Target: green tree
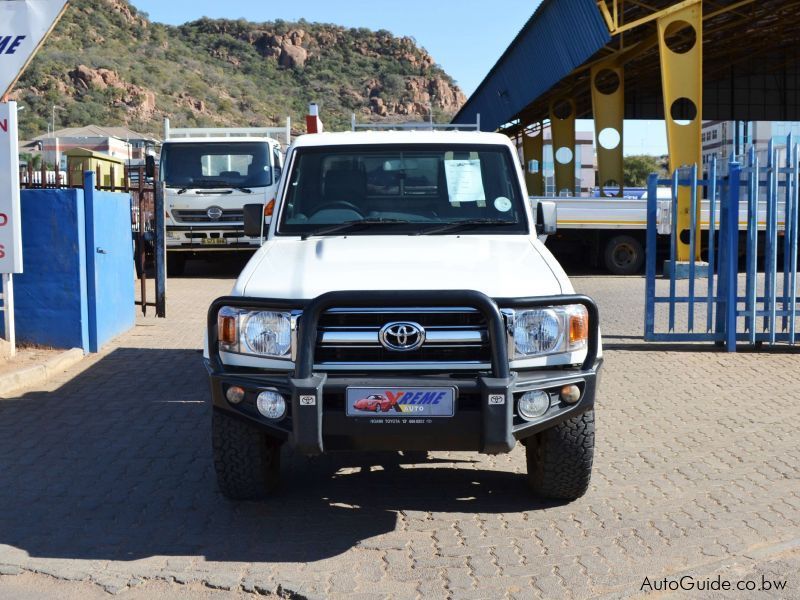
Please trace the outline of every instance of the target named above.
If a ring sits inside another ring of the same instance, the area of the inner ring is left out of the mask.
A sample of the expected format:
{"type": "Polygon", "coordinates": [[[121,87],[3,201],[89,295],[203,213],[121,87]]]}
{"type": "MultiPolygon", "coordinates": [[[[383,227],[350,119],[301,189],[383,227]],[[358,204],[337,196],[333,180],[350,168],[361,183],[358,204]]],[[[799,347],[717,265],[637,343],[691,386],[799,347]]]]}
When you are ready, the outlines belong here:
{"type": "Polygon", "coordinates": [[[634,187],[644,187],[647,183],[648,176],[653,173],[661,173],[662,169],[658,158],[650,155],[633,155],[624,157],[624,170],[625,186],[634,187]]]}

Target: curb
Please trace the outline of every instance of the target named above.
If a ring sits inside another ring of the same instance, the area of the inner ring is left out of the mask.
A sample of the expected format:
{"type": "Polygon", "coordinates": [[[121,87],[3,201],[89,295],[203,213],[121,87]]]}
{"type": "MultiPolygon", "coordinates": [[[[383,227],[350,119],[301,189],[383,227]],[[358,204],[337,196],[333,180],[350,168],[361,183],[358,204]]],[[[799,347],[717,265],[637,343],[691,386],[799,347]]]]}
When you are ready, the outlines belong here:
{"type": "Polygon", "coordinates": [[[46,382],[55,375],[67,369],[81,361],[85,355],[82,349],[72,348],[48,360],[42,364],[29,367],[5,374],[0,376],[0,399],[9,397],[11,393],[23,388],[33,387],[46,382]]]}

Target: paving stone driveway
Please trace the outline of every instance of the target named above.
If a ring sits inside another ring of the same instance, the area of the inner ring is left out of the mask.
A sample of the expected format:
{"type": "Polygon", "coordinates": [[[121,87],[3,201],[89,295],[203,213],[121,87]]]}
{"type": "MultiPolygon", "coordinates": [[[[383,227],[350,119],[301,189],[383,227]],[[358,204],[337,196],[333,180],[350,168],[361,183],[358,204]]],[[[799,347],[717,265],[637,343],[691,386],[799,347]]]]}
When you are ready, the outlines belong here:
{"type": "MultiPolygon", "coordinates": [[[[401,455],[325,459],[305,464],[287,480],[284,494],[267,503],[229,503],[216,491],[210,453],[208,396],[200,351],[204,312],[210,300],[229,291],[231,279],[171,279],[169,320],[139,319],[136,329],[50,385],[50,389],[0,401],[0,575],[32,571],[67,580],[89,580],[116,594],[157,579],[172,581],[178,594],[182,585],[201,583],[219,589],[313,598],[576,598],[638,595],[645,575],[652,581],[670,576],[788,579],[788,589],[760,596],[800,597],[800,440],[799,359],[796,352],[726,354],[695,347],[658,348],[640,343],[643,282],[640,278],[579,277],[575,287],[600,301],[607,356],[599,399],[597,453],[592,487],[586,497],[569,505],[546,504],[533,499],[525,490],[523,450],[495,458],[465,453],[434,453],[426,464],[406,464],[401,455]]],[[[749,597],[743,591],[721,597],[749,597]]]]}

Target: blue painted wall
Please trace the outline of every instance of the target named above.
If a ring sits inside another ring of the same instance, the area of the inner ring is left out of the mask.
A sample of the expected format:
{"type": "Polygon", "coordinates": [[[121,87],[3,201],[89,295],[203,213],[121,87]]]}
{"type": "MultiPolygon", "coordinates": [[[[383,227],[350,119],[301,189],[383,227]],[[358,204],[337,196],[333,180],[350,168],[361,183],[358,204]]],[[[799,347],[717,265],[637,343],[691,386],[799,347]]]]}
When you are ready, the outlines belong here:
{"type": "Polygon", "coordinates": [[[25,190],[21,192],[21,208],[24,274],[14,276],[17,340],[60,348],[81,348],[87,352],[96,352],[112,339],[135,325],[133,249],[131,240],[130,197],[126,194],[99,192],[90,185],[83,190],[25,190]]]}
{"type": "Polygon", "coordinates": [[[123,194],[96,191],[89,183],[85,186],[87,275],[87,295],[90,319],[89,324],[89,346],[91,352],[96,352],[111,339],[133,327],[135,323],[133,250],[131,234],[131,219],[130,196],[123,194]]]}
{"type": "Polygon", "coordinates": [[[16,333],[18,340],[61,348],[77,347],[89,350],[89,327],[86,276],[85,222],[83,190],[25,190],[21,192],[21,206],[24,274],[14,276],[16,333]]]}

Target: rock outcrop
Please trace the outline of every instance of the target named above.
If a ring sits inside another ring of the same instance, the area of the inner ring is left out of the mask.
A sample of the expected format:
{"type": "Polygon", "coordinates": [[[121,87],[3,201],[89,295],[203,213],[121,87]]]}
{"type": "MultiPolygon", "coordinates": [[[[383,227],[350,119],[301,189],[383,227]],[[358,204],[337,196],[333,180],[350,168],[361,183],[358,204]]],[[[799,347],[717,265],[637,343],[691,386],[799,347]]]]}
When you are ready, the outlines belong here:
{"type": "Polygon", "coordinates": [[[388,32],[301,21],[253,23],[242,19],[201,19],[176,27],[151,22],[127,0],[74,0],[12,94],[30,108],[21,115],[22,135],[34,137],[49,120],[54,102],[66,109],[60,114],[63,127],[89,124],[126,125],[141,132],[159,133],[163,116],[170,116],[175,126],[259,126],[284,123],[287,115],[300,124],[308,102],[320,102],[328,130],[347,128],[352,112],[362,120],[414,121],[430,118],[431,109],[438,120],[456,112],[465,100],[463,93],[431,56],[410,37],[397,37],[388,32]]]}

